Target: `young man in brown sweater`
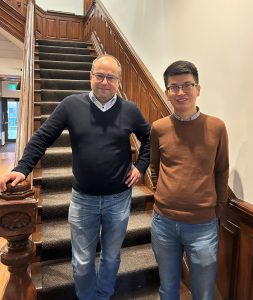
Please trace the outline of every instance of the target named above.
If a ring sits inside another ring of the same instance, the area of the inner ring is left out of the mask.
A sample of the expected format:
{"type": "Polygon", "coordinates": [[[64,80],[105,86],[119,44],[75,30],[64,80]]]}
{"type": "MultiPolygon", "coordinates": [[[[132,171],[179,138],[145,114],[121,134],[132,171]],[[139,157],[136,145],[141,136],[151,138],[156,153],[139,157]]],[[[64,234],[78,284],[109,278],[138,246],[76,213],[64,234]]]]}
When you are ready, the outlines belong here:
{"type": "Polygon", "coordinates": [[[155,197],[154,212],[151,229],[153,250],[159,267],[160,283],[160,300],[180,300],[179,292],[182,266],[182,258],[185,250],[189,266],[191,289],[193,300],[214,300],[217,265],[218,230],[217,215],[222,205],[226,203],[227,199],[228,173],[229,169],[227,132],[224,124],[220,119],[203,114],[196,105],[196,100],[200,93],[200,89],[197,69],[192,63],[185,61],[176,61],[167,68],[164,74],[164,80],[166,88],[166,94],[174,109],[174,114],[154,122],[151,131],[151,171],[153,183],[155,188],[155,197]]]}

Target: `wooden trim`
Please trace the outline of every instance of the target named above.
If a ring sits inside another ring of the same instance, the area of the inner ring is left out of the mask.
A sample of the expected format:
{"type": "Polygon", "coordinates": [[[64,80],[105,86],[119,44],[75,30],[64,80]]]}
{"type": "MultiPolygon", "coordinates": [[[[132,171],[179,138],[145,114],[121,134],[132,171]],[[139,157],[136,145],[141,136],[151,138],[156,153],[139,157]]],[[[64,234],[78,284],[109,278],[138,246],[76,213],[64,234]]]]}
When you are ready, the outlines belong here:
{"type": "Polygon", "coordinates": [[[19,13],[12,7],[4,1],[0,0],[0,12],[1,10],[0,19],[0,27],[1,27],[16,38],[22,42],[24,42],[25,28],[25,17],[23,16],[19,13]]]}
{"type": "Polygon", "coordinates": [[[86,15],[86,14],[89,10],[93,4],[95,2],[92,0],[84,0],[83,3],[83,14],[86,15]]]}

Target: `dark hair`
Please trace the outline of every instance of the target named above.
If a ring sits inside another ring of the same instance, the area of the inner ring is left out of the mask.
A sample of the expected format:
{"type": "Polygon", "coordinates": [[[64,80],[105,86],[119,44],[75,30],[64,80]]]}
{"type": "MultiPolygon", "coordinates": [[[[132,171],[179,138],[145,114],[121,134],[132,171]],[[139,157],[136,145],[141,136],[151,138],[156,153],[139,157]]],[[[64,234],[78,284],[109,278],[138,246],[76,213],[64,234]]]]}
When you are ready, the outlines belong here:
{"type": "Polygon", "coordinates": [[[199,82],[198,75],[198,71],[196,67],[193,63],[186,61],[177,61],[168,66],[163,75],[164,79],[165,86],[167,89],[167,85],[168,77],[176,75],[185,74],[192,74],[196,83],[198,84],[199,82]]]}

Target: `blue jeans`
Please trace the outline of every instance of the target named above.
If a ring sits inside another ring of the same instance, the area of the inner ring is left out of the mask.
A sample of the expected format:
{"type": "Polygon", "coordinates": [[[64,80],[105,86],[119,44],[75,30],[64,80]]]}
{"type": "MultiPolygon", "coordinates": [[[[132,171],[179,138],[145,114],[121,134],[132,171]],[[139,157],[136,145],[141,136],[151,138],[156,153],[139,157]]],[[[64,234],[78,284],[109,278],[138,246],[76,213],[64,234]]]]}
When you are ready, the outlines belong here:
{"type": "Polygon", "coordinates": [[[190,274],[190,280],[192,296],[192,300],[214,300],[215,292],[215,285],[217,269],[218,228],[218,222],[216,218],[205,223],[197,224],[178,222],[158,214],[154,210],[151,230],[152,246],[159,267],[160,283],[160,287],[159,291],[161,300],[180,300],[180,284],[182,272],[182,261],[184,250],[187,257],[190,274]]]}
{"type": "Polygon", "coordinates": [[[72,254],[72,263],[76,294],[80,300],[109,300],[114,291],[114,287],[118,270],[120,263],[120,249],[126,233],[130,210],[131,198],[131,188],[121,193],[110,195],[101,195],[101,196],[82,194],[74,190],[72,192],[72,199],[69,210],[69,220],[71,232],[72,254]],[[101,245],[100,259],[97,273],[95,268],[96,249],[99,236],[101,245]]]}

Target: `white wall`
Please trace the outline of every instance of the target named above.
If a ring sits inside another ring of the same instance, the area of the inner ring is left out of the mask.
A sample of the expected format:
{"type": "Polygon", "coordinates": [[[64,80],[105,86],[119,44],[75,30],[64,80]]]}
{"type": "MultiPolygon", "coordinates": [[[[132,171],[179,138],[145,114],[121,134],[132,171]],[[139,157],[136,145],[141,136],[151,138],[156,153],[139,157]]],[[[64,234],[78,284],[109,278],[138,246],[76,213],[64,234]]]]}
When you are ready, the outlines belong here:
{"type": "Polygon", "coordinates": [[[23,43],[22,43],[0,27],[0,74],[3,75],[18,75],[20,76],[22,72],[21,73],[23,54],[23,43]]]}
{"type": "Polygon", "coordinates": [[[253,110],[252,90],[253,86],[253,20],[252,16],[253,4],[252,0],[160,0],[130,0],[126,1],[118,0],[101,0],[104,4],[122,31],[160,86],[164,90],[162,75],[167,66],[174,61],[180,59],[189,60],[195,63],[199,70],[200,82],[202,89],[198,103],[202,112],[218,116],[224,120],[227,126],[230,144],[230,185],[239,198],[253,203],[253,181],[251,177],[253,173],[253,120],[252,116],[253,110]]]}
{"type": "Polygon", "coordinates": [[[77,15],[83,15],[83,0],[71,0],[73,1],[67,0],[36,0],[36,4],[44,10],[52,10],[66,12],[74,13],[77,15]]]}

